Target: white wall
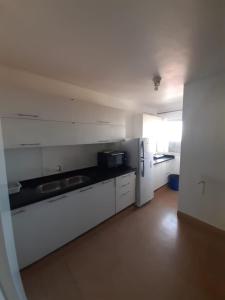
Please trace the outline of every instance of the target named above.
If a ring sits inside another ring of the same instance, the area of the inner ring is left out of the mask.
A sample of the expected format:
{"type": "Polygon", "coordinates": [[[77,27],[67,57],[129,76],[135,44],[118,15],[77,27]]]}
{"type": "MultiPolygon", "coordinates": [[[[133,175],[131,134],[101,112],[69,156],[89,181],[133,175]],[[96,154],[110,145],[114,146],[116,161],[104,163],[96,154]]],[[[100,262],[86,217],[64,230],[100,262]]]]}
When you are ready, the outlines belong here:
{"type": "Polygon", "coordinates": [[[4,155],[2,138],[1,133],[1,123],[0,126],[0,298],[2,292],[7,300],[24,300],[26,299],[22,285],[20,277],[16,255],[13,233],[12,226],[8,195],[7,186],[4,155]]]}
{"type": "Polygon", "coordinates": [[[117,143],[112,144],[102,144],[82,145],[72,146],[52,147],[38,148],[16,149],[9,149],[5,150],[5,155],[7,175],[9,182],[18,181],[39,177],[52,174],[57,173],[57,166],[60,165],[62,166],[64,172],[83,168],[90,167],[97,165],[97,152],[106,149],[117,149],[117,143]]]}
{"type": "Polygon", "coordinates": [[[225,230],[225,75],[194,82],[187,84],[184,89],[183,128],[183,133],[181,155],[181,184],[179,204],[179,210],[212,225],[225,230]],[[203,188],[203,184],[198,183],[202,181],[205,182],[205,192],[203,188]]]}

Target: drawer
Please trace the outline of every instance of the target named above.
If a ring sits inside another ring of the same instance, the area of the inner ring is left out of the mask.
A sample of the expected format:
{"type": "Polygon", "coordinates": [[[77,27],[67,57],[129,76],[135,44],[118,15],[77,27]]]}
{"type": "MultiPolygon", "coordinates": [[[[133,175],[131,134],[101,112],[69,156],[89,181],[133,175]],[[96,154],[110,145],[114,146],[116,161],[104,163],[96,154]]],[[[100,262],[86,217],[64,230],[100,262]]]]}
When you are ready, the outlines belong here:
{"type": "Polygon", "coordinates": [[[126,174],[116,178],[116,184],[118,188],[123,187],[130,184],[132,175],[134,174],[132,173],[128,173],[130,174],[126,174]]]}
{"type": "Polygon", "coordinates": [[[133,203],[132,194],[130,190],[126,191],[120,194],[118,198],[117,197],[116,206],[116,212],[119,212],[127,207],[133,203]]]}

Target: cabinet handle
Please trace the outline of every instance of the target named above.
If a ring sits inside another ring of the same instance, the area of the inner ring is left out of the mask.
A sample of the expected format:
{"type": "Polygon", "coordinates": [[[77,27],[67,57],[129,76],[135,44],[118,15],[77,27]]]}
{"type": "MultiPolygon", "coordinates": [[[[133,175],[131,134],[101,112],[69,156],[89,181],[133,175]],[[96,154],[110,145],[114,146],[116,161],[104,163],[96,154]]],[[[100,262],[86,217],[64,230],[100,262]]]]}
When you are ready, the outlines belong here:
{"type": "Polygon", "coordinates": [[[42,144],[40,143],[21,143],[20,146],[39,146],[42,144]]]}
{"type": "Polygon", "coordinates": [[[18,113],[17,116],[22,117],[26,117],[39,118],[39,115],[33,114],[28,114],[18,113]]]}
{"type": "Polygon", "coordinates": [[[129,176],[130,176],[130,174],[126,174],[121,176],[124,178],[125,178],[129,176]]]}
{"type": "Polygon", "coordinates": [[[200,185],[201,183],[202,187],[202,195],[206,194],[205,193],[206,183],[207,182],[203,180],[197,183],[200,185]]]}
{"type": "Polygon", "coordinates": [[[112,179],[105,181],[102,182],[102,184],[106,184],[112,182],[112,179]]]}
{"type": "Polygon", "coordinates": [[[23,209],[21,209],[15,212],[12,212],[13,217],[14,216],[25,212],[27,210],[23,209]]]}
{"type": "Polygon", "coordinates": [[[130,181],[129,183],[123,185],[120,187],[125,187],[129,185],[130,185],[130,181]]]}
{"type": "Polygon", "coordinates": [[[93,189],[93,187],[88,187],[90,188],[87,188],[80,190],[80,193],[83,192],[93,189]]]}
{"type": "Polygon", "coordinates": [[[102,121],[101,120],[97,121],[98,123],[103,124],[110,124],[112,122],[106,121],[102,121]]]}
{"type": "Polygon", "coordinates": [[[98,140],[97,142],[102,143],[106,143],[111,141],[109,140],[98,140]]]}
{"type": "Polygon", "coordinates": [[[48,203],[52,203],[57,201],[63,199],[67,198],[67,195],[65,195],[52,199],[49,200],[48,203]]]}
{"type": "Polygon", "coordinates": [[[120,197],[122,197],[128,194],[130,191],[128,191],[122,194],[121,195],[120,197]]]}

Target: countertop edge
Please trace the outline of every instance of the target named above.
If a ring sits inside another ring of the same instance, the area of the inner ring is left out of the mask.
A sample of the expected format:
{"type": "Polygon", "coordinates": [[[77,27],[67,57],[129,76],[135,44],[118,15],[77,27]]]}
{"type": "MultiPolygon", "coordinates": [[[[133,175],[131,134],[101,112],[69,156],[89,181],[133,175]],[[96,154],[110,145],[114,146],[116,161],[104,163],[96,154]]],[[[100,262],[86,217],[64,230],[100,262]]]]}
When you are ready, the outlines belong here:
{"type": "MultiPolygon", "coordinates": [[[[132,168],[126,168],[128,169],[120,170],[115,170],[115,174],[110,174],[102,175],[102,176],[91,180],[79,186],[73,187],[68,188],[70,189],[65,190],[57,191],[57,193],[46,195],[42,195],[41,199],[36,199],[32,201],[28,201],[27,202],[26,197],[28,198],[28,196],[24,197],[23,202],[21,199],[21,205],[19,204],[14,204],[13,206],[13,201],[16,201],[12,198],[17,198],[19,194],[10,195],[10,203],[11,211],[12,211],[41,202],[61,195],[87,187],[108,180],[113,179],[120,176],[131,173],[136,172],[136,169],[132,168]]],[[[23,198],[20,193],[19,197],[23,198]]],[[[32,195],[29,196],[32,197],[32,195]]]]}

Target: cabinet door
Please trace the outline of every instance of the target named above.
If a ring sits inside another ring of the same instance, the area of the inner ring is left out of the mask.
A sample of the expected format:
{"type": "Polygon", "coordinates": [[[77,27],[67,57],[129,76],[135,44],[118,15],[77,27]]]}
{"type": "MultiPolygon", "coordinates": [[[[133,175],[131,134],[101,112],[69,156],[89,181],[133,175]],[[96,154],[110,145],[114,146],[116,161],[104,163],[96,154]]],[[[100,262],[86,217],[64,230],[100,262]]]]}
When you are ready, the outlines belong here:
{"type": "Polygon", "coordinates": [[[48,120],[63,121],[72,121],[72,101],[69,99],[56,96],[52,96],[31,91],[27,90],[16,89],[12,90],[6,89],[1,91],[0,106],[0,115],[11,117],[21,118],[36,119],[48,120]]]}
{"type": "Polygon", "coordinates": [[[34,120],[24,119],[20,119],[2,118],[2,128],[3,132],[4,144],[5,148],[33,147],[44,146],[53,146],[70,145],[74,145],[78,143],[76,128],[74,124],[65,122],[50,121],[34,120]]]}
{"type": "Polygon", "coordinates": [[[169,166],[168,162],[164,162],[162,163],[161,164],[161,186],[162,186],[166,184],[168,180],[169,171],[167,170],[169,170],[169,166]]]}
{"type": "Polygon", "coordinates": [[[89,144],[101,142],[107,142],[107,134],[106,130],[103,130],[102,126],[100,126],[96,124],[80,123],[81,124],[75,124],[75,128],[77,133],[77,138],[78,144],[89,144]]]}
{"type": "Polygon", "coordinates": [[[109,135],[110,133],[110,139],[112,140],[116,140],[114,141],[124,139],[126,135],[126,131],[125,126],[121,125],[123,126],[117,125],[111,125],[109,131],[110,129],[109,135]]]}
{"type": "Polygon", "coordinates": [[[153,167],[153,182],[154,190],[158,189],[159,188],[163,185],[162,182],[162,169],[161,164],[155,164],[153,167]]]}
{"type": "MultiPolygon", "coordinates": [[[[68,203],[67,195],[62,195],[36,204],[30,205],[24,208],[16,210],[12,212],[12,217],[14,232],[16,246],[18,259],[20,268],[22,268],[34,262],[48,254],[64,244],[72,238],[70,235],[71,231],[68,230],[70,219],[66,212],[70,213],[71,206],[68,203]]],[[[74,236],[77,232],[73,232],[74,236]]]]}
{"type": "Polygon", "coordinates": [[[115,186],[115,179],[111,179],[106,181],[101,182],[96,186],[95,203],[94,214],[96,217],[96,224],[100,223],[110,217],[114,215],[116,211],[115,204],[116,206],[115,195],[116,197],[115,186]]]}
{"type": "Polygon", "coordinates": [[[19,209],[13,211],[12,216],[15,239],[18,258],[20,268],[27,266],[55,250],[70,241],[97,225],[108,218],[115,214],[115,190],[114,179],[103,182],[75,191],[65,194],[19,209]]]}
{"type": "Polygon", "coordinates": [[[115,188],[113,180],[110,180],[79,190],[80,195],[79,220],[79,225],[83,232],[84,232],[92,228],[108,218],[115,214],[115,188]]]}
{"type": "Polygon", "coordinates": [[[162,173],[163,179],[162,178],[163,182],[163,186],[164,185],[168,183],[168,177],[173,171],[173,160],[168,160],[170,161],[163,162],[162,165],[163,169],[162,173]]]}
{"type": "Polygon", "coordinates": [[[43,135],[44,131],[42,121],[37,120],[19,119],[3,118],[2,121],[2,127],[4,144],[5,148],[13,148],[24,147],[41,146],[43,143],[43,135]]]}
{"type": "Polygon", "coordinates": [[[105,124],[100,124],[96,123],[90,124],[86,123],[78,123],[80,124],[75,124],[77,141],[78,144],[82,144],[101,143],[109,143],[116,140],[120,140],[124,138],[125,136],[125,127],[123,126],[116,126],[105,124]]]}
{"type": "Polygon", "coordinates": [[[109,124],[116,125],[125,126],[125,113],[121,110],[109,107],[103,106],[99,106],[97,118],[97,122],[107,123],[109,124]]]}
{"type": "Polygon", "coordinates": [[[96,123],[104,125],[108,124],[121,125],[125,126],[125,113],[121,110],[104,106],[89,102],[83,101],[74,101],[72,110],[73,116],[73,121],[75,122],[88,123],[96,123]]]}
{"type": "Polygon", "coordinates": [[[65,122],[47,121],[42,121],[43,130],[42,131],[42,145],[45,146],[57,146],[70,145],[74,145],[78,143],[79,142],[77,134],[77,132],[75,124],[65,122]]]}
{"type": "Polygon", "coordinates": [[[94,104],[94,103],[83,101],[79,101],[75,100],[72,105],[73,105],[72,108],[73,121],[75,122],[82,123],[94,123],[97,121],[99,113],[99,105],[94,104]]]}

